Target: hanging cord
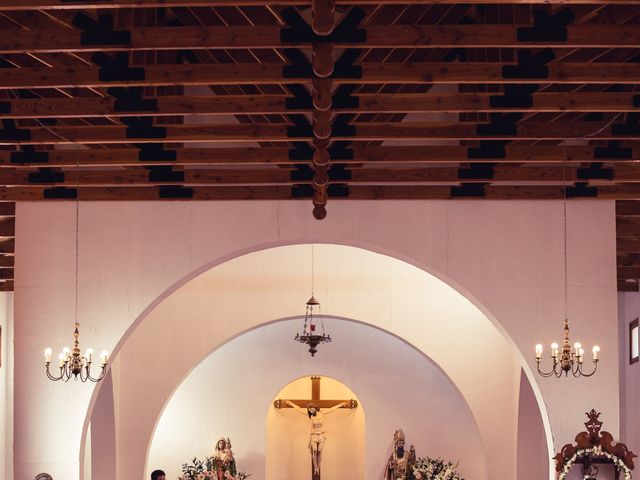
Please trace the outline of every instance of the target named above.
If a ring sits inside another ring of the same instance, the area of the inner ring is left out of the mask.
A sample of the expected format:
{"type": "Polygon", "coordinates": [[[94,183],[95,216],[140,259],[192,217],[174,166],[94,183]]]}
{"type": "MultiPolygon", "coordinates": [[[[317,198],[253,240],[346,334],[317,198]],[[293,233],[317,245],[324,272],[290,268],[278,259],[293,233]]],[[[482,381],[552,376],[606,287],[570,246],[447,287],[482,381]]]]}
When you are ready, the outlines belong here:
{"type": "Polygon", "coordinates": [[[567,249],[567,198],[566,175],[566,164],[563,160],[562,172],[563,180],[563,224],[564,258],[564,314],[566,320],[568,317],[568,272],[567,249]]]}
{"type": "Polygon", "coordinates": [[[314,297],[314,273],[315,275],[314,266],[314,244],[312,244],[311,247],[311,296],[314,297]]]}
{"type": "Polygon", "coordinates": [[[78,324],[78,313],[79,275],[79,176],[80,170],[79,166],[80,150],[80,146],[76,142],[76,199],[75,218],[76,222],[75,235],[75,323],[78,324]]]}

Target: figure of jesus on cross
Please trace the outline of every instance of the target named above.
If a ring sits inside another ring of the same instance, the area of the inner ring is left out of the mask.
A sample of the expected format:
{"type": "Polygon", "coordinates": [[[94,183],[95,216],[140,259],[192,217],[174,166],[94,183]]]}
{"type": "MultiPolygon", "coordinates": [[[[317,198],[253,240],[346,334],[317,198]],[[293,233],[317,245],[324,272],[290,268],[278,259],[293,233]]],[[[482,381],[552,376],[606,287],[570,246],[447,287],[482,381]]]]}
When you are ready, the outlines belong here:
{"type": "Polygon", "coordinates": [[[320,480],[320,471],[323,447],[326,440],[324,424],[324,416],[329,414],[341,408],[356,408],[358,403],[354,400],[320,400],[320,377],[311,377],[312,383],[312,400],[285,400],[279,399],[274,402],[275,408],[284,408],[289,407],[309,418],[310,426],[310,434],[308,447],[310,451],[312,464],[312,480],[320,480]],[[323,412],[320,411],[320,407],[328,409],[323,412]],[[305,405],[305,409],[300,405],[305,405]]]}

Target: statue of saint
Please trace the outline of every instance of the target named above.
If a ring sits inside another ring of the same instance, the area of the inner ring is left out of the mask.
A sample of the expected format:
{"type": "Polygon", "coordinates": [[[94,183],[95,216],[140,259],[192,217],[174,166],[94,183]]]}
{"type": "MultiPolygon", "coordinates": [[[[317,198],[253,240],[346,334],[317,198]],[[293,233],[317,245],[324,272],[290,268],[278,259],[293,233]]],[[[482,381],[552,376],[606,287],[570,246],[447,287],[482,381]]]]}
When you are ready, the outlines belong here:
{"type": "Polygon", "coordinates": [[[332,413],[340,408],[344,406],[348,406],[349,402],[342,402],[330,408],[323,412],[312,403],[308,404],[306,410],[300,407],[288,400],[284,402],[296,411],[308,417],[310,424],[310,435],[308,447],[310,451],[312,463],[313,476],[319,476],[322,456],[322,451],[326,440],[323,420],[325,415],[332,413]]]}
{"type": "Polygon", "coordinates": [[[394,434],[394,448],[387,465],[385,475],[385,480],[412,480],[414,479],[412,467],[416,461],[415,449],[413,445],[410,446],[409,452],[405,451],[405,436],[403,430],[399,429],[394,434]]]}
{"type": "Polygon", "coordinates": [[[211,470],[215,472],[217,480],[223,480],[235,477],[237,473],[235,461],[231,447],[230,439],[222,437],[217,442],[214,449],[214,455],[212,458],[212,466],[211,470]]]}

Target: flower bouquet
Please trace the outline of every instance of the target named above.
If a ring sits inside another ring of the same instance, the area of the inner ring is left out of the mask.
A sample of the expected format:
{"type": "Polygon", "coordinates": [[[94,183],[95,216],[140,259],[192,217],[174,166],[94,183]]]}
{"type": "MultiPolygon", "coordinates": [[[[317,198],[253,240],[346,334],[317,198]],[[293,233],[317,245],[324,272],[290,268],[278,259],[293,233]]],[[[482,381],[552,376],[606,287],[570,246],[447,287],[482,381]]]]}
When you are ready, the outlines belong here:
{"type": "Polygon", "coordinates": [[[418,459],[412,467],[414,478],[417,480],[464,480],[457,471],[458,463],[446,462],[441,459],[434,459],[427,457],[418,459]]]}
{"type": "MultiPolygon", "coordinates": [[[[220,480],[218,476],[218,462],[216,458],[212,457],[206,457],[203,461],[196,458],[192,460],[191,464],[186,463],[182,465],[182,474],[177,480],[220,480]]],[[[222,474],[222,480],[245,480],[251,475],[244,472],[239,472],[235,475],[228,470],[222,474]]]]}

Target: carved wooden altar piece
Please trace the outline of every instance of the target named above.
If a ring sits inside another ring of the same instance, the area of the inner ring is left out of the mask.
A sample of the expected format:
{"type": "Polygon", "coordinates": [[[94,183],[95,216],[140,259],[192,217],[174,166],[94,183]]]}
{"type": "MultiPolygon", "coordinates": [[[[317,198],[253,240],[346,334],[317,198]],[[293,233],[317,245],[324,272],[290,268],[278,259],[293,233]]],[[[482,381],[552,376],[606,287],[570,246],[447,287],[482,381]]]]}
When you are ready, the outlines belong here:
{"type": "MultiPolygon", "coordinates": [[[[555,455],[554,459],[556,463],[556,471],[561,472],[565,463],[570,460],[577,451],[585,449],[590,449],[594,447],[600,447],[603,451],[620,458],[631,471],[634,467],[633,459],[637,456],[623,443],[615,442],[612,435],[606,431],[601,431],[603,422],[599,421],[600,412],[593,410],[586,413],[589,420],[585,423],[587,431],[580,432],[575,438],[575,444],[567,444],[562,447],[559,453],[555,455]]],[[[605,457],[594,457],[586,460],[586,462],[595,463],[612,463],[605,457]]],[[[618,468],[616,468],[616,480],[618,477],[618,468]]],[[[576,463],[586,463],[584,460],[576,463]]]]}

